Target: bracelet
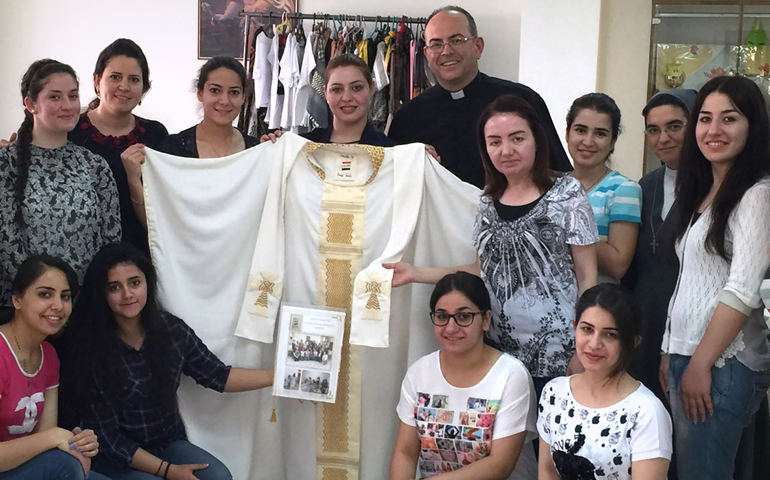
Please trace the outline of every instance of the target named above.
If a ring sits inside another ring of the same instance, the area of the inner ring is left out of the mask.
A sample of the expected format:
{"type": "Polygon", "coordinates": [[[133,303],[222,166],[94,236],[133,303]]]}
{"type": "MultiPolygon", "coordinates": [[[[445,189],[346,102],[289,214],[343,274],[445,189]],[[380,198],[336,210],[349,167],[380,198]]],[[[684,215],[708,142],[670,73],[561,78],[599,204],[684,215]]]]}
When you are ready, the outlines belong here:
{"type": "Polygon", "coordinates": [[[165,470],[162,478],[165,479],[167,479],[168,472],[171,464],[168,461],[166,464],[166,468],[165,470]]]}
{"type": "Polygon", "coordinates": [[[163,466],[164,460],[161,460],[161,461],[157,470],[154,475],[157,476],[159,476],[159,474],[163,466]]]}

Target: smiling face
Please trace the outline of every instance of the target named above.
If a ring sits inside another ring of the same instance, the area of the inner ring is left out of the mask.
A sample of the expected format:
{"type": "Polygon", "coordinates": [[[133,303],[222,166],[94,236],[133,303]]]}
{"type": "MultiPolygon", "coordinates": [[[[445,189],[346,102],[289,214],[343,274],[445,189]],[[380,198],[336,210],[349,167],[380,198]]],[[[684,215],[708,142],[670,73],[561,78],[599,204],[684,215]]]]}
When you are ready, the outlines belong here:
{"type": "Polygon", "coordinates": [[[601,113],[589,108],[583,108],[576,116],[567,133],[567,141],[568,149],[576,167],[592,168],[604,163],[609,157],[614,146],[614,142],[612,138],[612,120],[608,114],[601,113]]]}
{"type": "Polygon", "coordinates": [[[731,164],[746,145],[749,129],[749,123],[746,117],[733,105],[728,96],[720,92],[713,92],[705,100],[697,118],[696,133],[696,140],[700,150],[706,159],[713,164],[731,164]]]}
{"type": "Polygon", "coordinates": [[[462,89],[474,79],[478,72],[478,61],[483,51],[484,43],[480,37],[472,38],[468,21],[464,15],[458,12],[450,12],[442,11],[434,16],[426,26],[424,34],[426,45],[437,42],[444,42],[444,46],[441,50],[435,51],[426,46],[425,51],[430,69],[441,86],[451,91],[462,89]],[[456,38],[468,38],[470,39],[454,47],[445,44],[456,38]]]}
{"type": "Polygon", "coordinates": [[[528,122],[517,114],[509,113],[503,113],[492,116],[484,126],[484,130],[487,152],[495,168],[507,178],[520,178],[532,174],[537,150],[534,136],[528,122]]]}
{"type": "Polygon", "coordinates": [[[575,326],[576,338],[576,352],[579,360],[586,370],[609,375],[620,360],[621,346],[619,334],[616,322],[612,315],[602,308],[596,305],[585,310],[575,326]]]}
{"type": "Polygon", "coordinates": [[[143,79],[140,65],[135,59],[124,56],[114,56],[107,64],[101,76],[94,78],[94,85],[100,99],[100,107],[114,114],[130,113],[139,103],[143,94],[143,79]]]}
{"type": "Polygon", "coordinates": [[[77,80],[67,73],[55,73],[50,75],[35,101],[26,96],[24,100],[25,107],[33,114],[35,131],[54,135],[70,132],[77,123],[80,111],[80,101],[77,80]]]}
{"type": "Polygon", "coordinates": [[[684,126],[687,122],[687,115],[683,109],[674,105],[661,105],[650,110],[645,120],[648,144],[658,158],[670,168],[677,170],[685,134],[684,126]]]}
{"type": "Polygon", "coordinates": [[[107,303],[118,321],[130,321],[139,320],[142,311],[147,301],[147,282],[144,274],[135,264],[119,264],[108,271],[107,296],[107,303]]]}
{"type": "Polygon", "coordinates": [[[210,72],[202,90],[197,93],[198,99],[203,105],[205,120],[211,121],[218,125],[230,125],[238,115],[245,99],[241,80],[237,73],[228,68],[221,67],[210,72]]]}
{"type": "MultiPolygon", "coordinates": [[[[485,312],[474,315],[472,323],[465,327],[459,327],[454,319],[450,319],[445,326],[434,326],[434,333],[443,350],[458,354],[464,353],[483,344],[484,332],[489,329],[491,318],[491,312],[485,312]]],[[[450,314],[454,314],[462,312],[479,312],[480,308],[459,291],[453,290],[441,297],[436,303],[434,310],[438,312],[444,312],[450,314]]]]}
{"type": "Polygon", "coordinates": [[[12,300],[18,318],[30,329],[46,336],[54,335],[61,330],[69,317],[72,309],[72,296],[66,275],[58,269],[49,268],[20,295],[13,295],[12,300]]]}
{"type": "Polygon", "coordinates": [[[333,69],[328,75],[326,89],[326,99],[333,114],[335,123],[353,125],[367,122],[369,102],[374,92],[373,87],[358,68],[353,66],[343,66],[333,69]]]}

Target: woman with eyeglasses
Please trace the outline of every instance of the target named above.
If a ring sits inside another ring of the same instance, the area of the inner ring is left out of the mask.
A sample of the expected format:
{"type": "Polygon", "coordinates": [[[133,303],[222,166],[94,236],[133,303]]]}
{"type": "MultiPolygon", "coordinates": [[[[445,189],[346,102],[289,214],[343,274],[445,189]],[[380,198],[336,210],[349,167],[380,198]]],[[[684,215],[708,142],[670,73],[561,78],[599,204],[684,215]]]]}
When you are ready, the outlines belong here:
{"type": "Polygon", "coordinates": [[[477,276],[464,272],[456,272],[443,277],[436,285],[430,299],[430,317],[441,349],[418,360],[410,367],[403,381],[397,412],[401,422],[390,466],[390,480],[412,480],[419,468],[418,478],[457,479],[535,479],[537,474],[533,448],[523,448],[526,441],[534,438],[536,416],[534,387],[526,367],[518,360],[486,344],[484,336],[492,321],[490,297],[483,280],[477,276]]]}
{"type": "Polygon", "coordinates": [[[668,304],[676,284],[679,264],[673,248],[673,229],[676,222],[677,210],[674,206],[676,179],[688,116],[693,107],[696,94],[695,90],[665,90],[654,95],[642,111],[645,121],[646,143],[663,165],[643,177],[639,182],[642,192],[641,224],[639,228],[639,236],[633,261],[623,281],[623,285],[633,290],[639,298],[645,299],[642,305],[641,341],[635,351],[635,357],[630,373],[663,400],[665,399],[658,378],[660,359],[660,347],[666,323],[668,304]]]}
{"type": "Polygon", "coordinates": [[[447,274],[460,270],[480,275],[485,280],[492,297],[491,307],[493,319],[485,337],[496,347],[523,362],[532,376],[537,394],[550,379],[579,370],[580,366],[575,356],[572,322],[579,293],[595,285],[597,280],[596,252],[597,230],[590,204],[578,180],[550,171],[548,141],[541,121],[530,104],[512,95],[505,95],[490,104],[480,117],[477,133],[487,183],[479,205],[472,240],[478,254],[477,262],[467,265],[434,268],[416,267],[402,262],[383,266],[394,269],[393,287],[410,283],[434,283],[447,274]]]}

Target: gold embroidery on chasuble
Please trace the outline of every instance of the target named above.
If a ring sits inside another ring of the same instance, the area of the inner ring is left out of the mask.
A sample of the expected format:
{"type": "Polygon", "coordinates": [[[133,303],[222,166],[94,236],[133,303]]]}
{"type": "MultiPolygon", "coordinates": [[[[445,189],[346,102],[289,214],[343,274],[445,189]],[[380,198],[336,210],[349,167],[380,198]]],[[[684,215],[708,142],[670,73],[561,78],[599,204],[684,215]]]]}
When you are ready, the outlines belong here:
{"type": "Polygon", "coordinates": [[[366,292],[370,294],[366,304],[366,309],[376,310],[380,310],[380,304],[378,299],[377,294],[381,293],[380,282],[367,282],[366,287],[366,292]]]}
{"type": "Polygon", "coordinates": [[[349,344],[352,296],[355,277],[363,267],[362,261],[365,233],[366,186],[376,177],[384,157],[384,150],[380,147],[365,146],[308,144],[306,152],[313,167],[324,183],[321,211],[319,243],[319,272],[317,305],[345,309],[346,320],[336,404],[317,405],[316,423],[317,475],[318,480],[355,480],[359,479],[361,438],[361,348],[349,344]],[[340,185],[327,182],[325,171],[312,158],[313,153],[320,147],[329,147],[334,151],[344,151],[360,157],[367,153],[372,163],[372,174],[363,185],[340,185]]]}

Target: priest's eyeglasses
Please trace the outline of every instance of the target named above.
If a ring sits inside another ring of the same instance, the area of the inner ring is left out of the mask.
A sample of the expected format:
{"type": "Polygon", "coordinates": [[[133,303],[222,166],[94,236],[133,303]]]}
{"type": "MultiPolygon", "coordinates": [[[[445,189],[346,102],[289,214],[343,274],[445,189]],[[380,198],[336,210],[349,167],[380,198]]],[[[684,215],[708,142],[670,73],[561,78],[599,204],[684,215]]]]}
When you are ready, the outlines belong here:
{"type": "Polygon", "coordinates": [[[477,37],[474,36],[470,37],[466,37],[460,34],[458,34],[451,37],[445,42],[438,40],[433,40],[426,46],[430,51],[434,53],[439,53],[443,51],[445,45],[447,45],[454,50],[462,45],[468,41],[477,37]]]}
{"type": "MultiPolygon", "coordinates": [[[[663,126],[662,130],[666,132],[666,134],[677,133],[683,130],[686,125],[686,122],[677,121],[673,121],[663,126]]],[[[650,137],[658,137],[661,133],[661,128],[656,125],[649,125],[644,130],[646,135],[650,137]]]]}
{"type": "Polygon", "coordinates": [[[452,314],[442,311],[435,311],[430,313],[432,323],[437,326],[446,326],[452,318],[459,327],[467,327],[471,325],[474,319],[475,315],[485,313],[482,311],[475,312],[463,311],[452,314]]]}

